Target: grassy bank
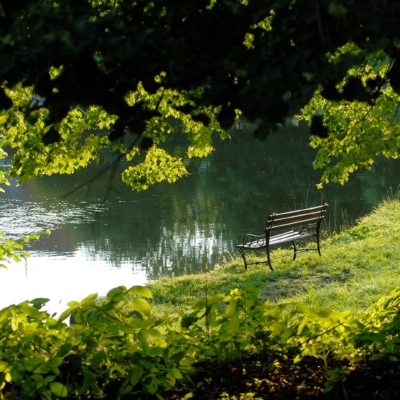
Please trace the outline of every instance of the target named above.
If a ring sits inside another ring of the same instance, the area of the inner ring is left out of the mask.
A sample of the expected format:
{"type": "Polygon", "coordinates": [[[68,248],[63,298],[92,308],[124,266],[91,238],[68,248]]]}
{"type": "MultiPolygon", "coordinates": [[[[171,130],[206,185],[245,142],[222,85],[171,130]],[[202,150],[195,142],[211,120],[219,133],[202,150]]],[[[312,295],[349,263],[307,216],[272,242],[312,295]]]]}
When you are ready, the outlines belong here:
{"type": "Polygon", "coordinates": [[[368,215],[360,219],[355,226],[322,241],[322,258],[315,252],[301,253],[295,261],[291,261],[292,251],[279,249],[273,252],[272,259],[276,270],[273,272],[264,264],[250,266],[246,272],[239,257],[216,269],[207,273],[162,279],[149,285],[154,295],[154,301],[170,308],[184,308],[200,298],[216,293],[226,293],[233,288],[255,287],[259,288],[261,297],[277,303],[302,302],[314,307],[328,307],[338,311],[348,309],[356,311],[364,309],[389,290],[400,287],[400,200],[386,200],[368,215]]]}

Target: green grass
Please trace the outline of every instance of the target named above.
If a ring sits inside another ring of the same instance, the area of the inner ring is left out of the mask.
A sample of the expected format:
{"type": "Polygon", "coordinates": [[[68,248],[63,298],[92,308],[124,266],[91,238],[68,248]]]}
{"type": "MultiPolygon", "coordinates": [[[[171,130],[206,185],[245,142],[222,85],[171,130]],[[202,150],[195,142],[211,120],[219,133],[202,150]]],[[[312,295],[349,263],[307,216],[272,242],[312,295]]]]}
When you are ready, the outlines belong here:
{"type": "Polygon", "coordinates": [[[271,254],[275,271],[271,272],[266,264],[251,265],[246,272],[239,257],[232,260],[223,266],[207,273],[170,278],[165,278],[150,284],[154,297],[154,302],[164,307],[175,309],[185,308],[197,300],[207,295],[229,292],[233,288],[255,287],[259,289],[261,298],[280,303],[301,302],[314,307],[328,307],[339,311],[348,309],[359,311],[366,308],[384,294],[392,289],[400,287],[400,200],[389,200],[384,202],[371,213],[358,221],[357,225],[322,241],[322,258],[315,252],[300,253],[295,261],[291,260],[292,250],[278,249],[271,254]]]}

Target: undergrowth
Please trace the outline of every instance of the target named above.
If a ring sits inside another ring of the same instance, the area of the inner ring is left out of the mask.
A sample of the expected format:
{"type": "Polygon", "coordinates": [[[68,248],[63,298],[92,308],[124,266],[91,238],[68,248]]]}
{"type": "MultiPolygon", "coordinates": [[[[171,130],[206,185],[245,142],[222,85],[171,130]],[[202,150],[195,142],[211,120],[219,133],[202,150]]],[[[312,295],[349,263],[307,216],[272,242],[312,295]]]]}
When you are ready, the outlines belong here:
{"type": "Polygon", "coordinates": [[[119,288],[112,289],[100,304],[94,294],[79,302],[74,303],[57,319],[40,310],[43,301],[27,302],[0,310],[0,386],[2,399],[56,399],[60,398],[79,399],[134,399],[168,398],[170,393],[181,392],[181,398],[192,398],[193,392],[182,393],[185,382],[189,382],[199,365],[221,363],[257,354],[271,354],[270,363],[275,362],[274,355],[284,359],[284,354],[290,354],[295,364],[306,358],[320,360],[328,386],[334,387],[338,376],[346,376],[346,371],[334,374],[336,363],[345,361],[349,365],[385,357],[397,362],[400,356],[400,291],[394,291],[383,297],[363,313],[338,312],[325,308],[316,311],[302,304],[296,304],[289,308],[285,304],[278,305],[259,301],[258,292],[235,289],[228,294],[216,294],[194,304],[188,313],[155,315],[149,301],[152,293],[143,287],[119,288]],[[128,297],[132,298],[129,310],[122,307],[128,297]],[[65,322],[72,314],[74,323],[70,326],[65,322]]]}

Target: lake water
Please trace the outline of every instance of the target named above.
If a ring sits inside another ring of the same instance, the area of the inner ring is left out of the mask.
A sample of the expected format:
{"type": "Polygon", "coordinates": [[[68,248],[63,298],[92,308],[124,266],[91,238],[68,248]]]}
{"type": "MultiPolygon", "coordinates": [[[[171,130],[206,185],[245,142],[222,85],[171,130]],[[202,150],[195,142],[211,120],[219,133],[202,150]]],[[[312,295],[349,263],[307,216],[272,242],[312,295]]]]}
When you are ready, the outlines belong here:
{"type": "Polygon", "coordinates": [[[368,212],[391,192],[396,192],[399,184],[398,173],[400,165],[398,161],[379,161],[371,171],[358,173],[347,186],[330,185],[321,192],[315,188],[320,172],[312,169],[313,151],[307,144],[307,132],[292,127],[270,137],[264,142],[258,142],[245,130],[234,131],[232,140],[218,144],[216,153],[206,159],[188,161],[189,176],[173,185],[159,185],[143,193],[132,192],[116,179],[110,192],[108,175],[104,175],[92,184],[65,197],[63,196],[96,174],[97,168],[87,169],[76,175],[35,179],[19,187],[14,186],[0,198],[0,229],[13,239],[48,228],[52,230],[52,235],[32,244],[29,248],[31,255],[26,262],[10,264],[7,270],[0,270],[0,307],[36,297],[49,297],[49,310],[60,311],[69,300],[79,300],[93,292],[104,294],[113,287],[120,285],[128,286],[142,284],[165,275],[171,276],[208,270],[238,254],[234,248],[245,233],[262,233],[266,216],[270,213],[319,204],[324,201],[330,204],[326,227],[332,230],[349,223],[368,212]]]}

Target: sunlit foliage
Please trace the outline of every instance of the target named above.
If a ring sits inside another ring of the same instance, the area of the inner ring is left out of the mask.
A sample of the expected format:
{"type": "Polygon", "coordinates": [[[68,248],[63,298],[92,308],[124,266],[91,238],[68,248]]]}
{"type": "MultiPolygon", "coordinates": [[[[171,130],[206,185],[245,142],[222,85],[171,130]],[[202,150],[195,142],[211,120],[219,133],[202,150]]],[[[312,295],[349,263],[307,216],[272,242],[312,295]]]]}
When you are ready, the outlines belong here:
{"type": "MultiPolygon", "coordinates": [[[[57,319],[41,309],[48,299],[38,299],[0,310],[0,393],[5,398],[22,398],[55,399],[64,398],[87,399],[118,398],[125,396],[146,397],[162,399],[168,396],[168,391],[177,388],[195,372],[197,363],[232,360],[244,355],[265,351],[275,354],[291,354],[296,363],[306,356],[323,360],[327,373],[339,364],[351,367],[356,363],[384,357],[398,362],[399,350],[399,317],[400,292],[395,291],[382,298],[364,313],[334,312],[327,309],[313,310],[303,305],[291,306],[275,306],[259,300],[256,291],[233,290],[227,294],[216,294],[199,301],[183,316],[156,313],[151,303],[152,292],[142,287],[119,287],[111,290],[100,303],[95,295],[91,295],[79,302],[72,302],[67,310],[57,319]],[[70,316],[71,325],[65,323],[70,316]]],[[[339,376],[347,376],[344,369],[341,375],[331,374],[331,386],[339,376]]],[[[188,394],[182,386],[182,397],[188,394]]]]}
{"type": "MultiPolygon", "coordinates": [[[[377,156],[383,156],[387,158],[399,158],[400,138],[399,110],[400,98],[389,83],[382,84],[392,67],[392,63],[381,52],[370,56],[367,63],[356,65],[348,70],[347,76],[333,88],[320,87],[316,92],[311,100],[297,117],[311,122],[311,131],[314,135],[311,139],[311,146],[318,150],[314,163],[314,167],[323,170],[320,186],[332,182],[343,184],[347,182],[351,174],[360,168],[370,168],[377,156]]],[[[350,54],[355,56],[359,54],[360,48],[350,43],[337,51],[331,58],[333,63],[340,62],[340,58],[350,54]]]]}

